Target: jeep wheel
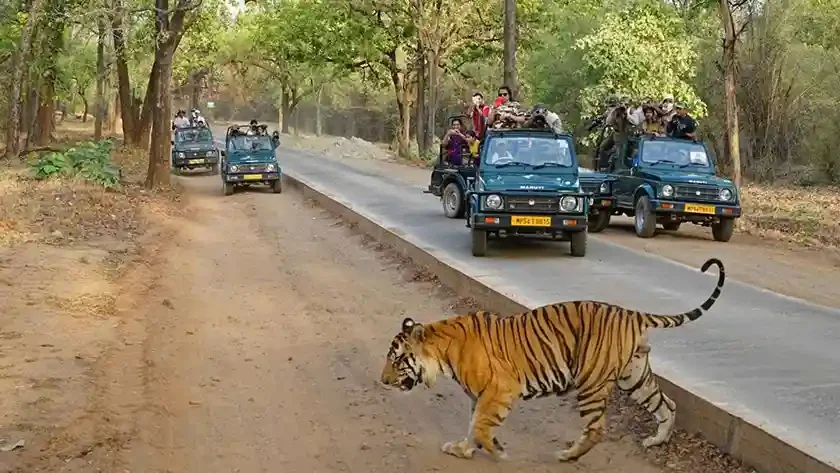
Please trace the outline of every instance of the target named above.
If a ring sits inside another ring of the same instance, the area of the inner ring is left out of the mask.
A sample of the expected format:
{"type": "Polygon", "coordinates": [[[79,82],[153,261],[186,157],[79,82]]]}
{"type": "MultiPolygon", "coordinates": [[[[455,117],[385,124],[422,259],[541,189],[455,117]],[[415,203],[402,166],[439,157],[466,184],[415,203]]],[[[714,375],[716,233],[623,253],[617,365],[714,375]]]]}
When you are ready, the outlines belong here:
{"type": "Polygon", "coordinates": [[[226,196],[232,195],[234,192],[234,184],[225,182],[223,182],[223,188],[225,197],[226,196]]]}
{"type": "Polygon", "coordinates": [[[488,242],[487,235],[486,231],[482,230],[473,229],[471,230],[472,240],[472,255],[476,257],[482,257],[486,255],[488,242]]]}
{"type": "Polygon", "coordinates": [[[721,218],[720,222],[712,224],[712,229],[713,237],[715,241],[724,242],[728,242],[731,238],[734,232],[734,218],[721,218]]]}
{"type": "Polygon", "coordinates": [[[648,196],[643,195],[636,201],[634,220],[634,226],[637,236],[644,238],[649,238],[655,235],[656,223],[655,216],[652,210],[650,201],[648,196]]]}
{"type": "Polygon", "coordinates": [[[443,210],[446,217],[451,218],[463,218],[465,208],[463,196],[460,186],[455,182],[450,182],[444,189],[441,199],[443,210]]]}
{"type": "Polygon", "coordinates": [[[681,222],[666,222],[664,223],[663,224],[663,228],[667,231],[678,231],[681,225],[681,222]]]}
{"type": "Polygon", "coordinates": [[[273,192],[274,193],[278,194],[282,192],[282,184],[280,179],[276,179],[278,180],[273,181],[270,186],[273,192]]]}
{"type": "Polygon", "coordinates": [[[590,216],[590,218],[588,221],[588,232],[593,233],[597,233],[603,231],[609,224],[611,218],[611,214],[606,211],[601,211],[600,213],[594,216],[590,216]]]}
{"type": "Polygon", "coordinates": [[[586,252],[587,244],[587,234],[588,232],[584,230],[570,234],[570,252],[572,256],[577,257],[581,257],[585,256],[586,252]]]}

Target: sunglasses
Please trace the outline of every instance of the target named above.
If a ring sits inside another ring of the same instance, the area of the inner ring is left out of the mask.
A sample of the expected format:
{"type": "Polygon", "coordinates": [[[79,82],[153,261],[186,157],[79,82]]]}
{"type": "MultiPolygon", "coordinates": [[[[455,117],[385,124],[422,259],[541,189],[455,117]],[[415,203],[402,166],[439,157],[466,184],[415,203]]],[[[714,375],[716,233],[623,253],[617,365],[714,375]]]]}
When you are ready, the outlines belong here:
{"type": "Polygon", "coordinates": [[[505,97],[509,96],[509,93],[507,92],[499,92],[498,95],[500,97],[505,97]]]}

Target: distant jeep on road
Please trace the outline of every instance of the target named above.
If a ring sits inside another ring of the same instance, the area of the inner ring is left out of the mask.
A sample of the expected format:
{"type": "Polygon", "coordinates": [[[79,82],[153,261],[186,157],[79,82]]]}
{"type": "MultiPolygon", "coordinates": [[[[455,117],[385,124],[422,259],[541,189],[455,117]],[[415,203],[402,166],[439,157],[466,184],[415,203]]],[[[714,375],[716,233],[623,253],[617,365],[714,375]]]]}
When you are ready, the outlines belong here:
{"type": "Polygon", "coordinates": [[[613,157],[610,164],[610,173],[616,177],[613,193],[616,203],[615,213],[633,217],[636,234],[640,237],[647,238],[654,236],[657,223],[661,224],[666,231],[677,231],[683,222],[710,227],[715,241],[727,242],[731,239],[734,229],[734,221],[741,216],[740,192],[731,180],[716,176],[715,166],[704,143],[681,139],[657,137],[642,137],[631,139],[623,145],[613,157]]]}

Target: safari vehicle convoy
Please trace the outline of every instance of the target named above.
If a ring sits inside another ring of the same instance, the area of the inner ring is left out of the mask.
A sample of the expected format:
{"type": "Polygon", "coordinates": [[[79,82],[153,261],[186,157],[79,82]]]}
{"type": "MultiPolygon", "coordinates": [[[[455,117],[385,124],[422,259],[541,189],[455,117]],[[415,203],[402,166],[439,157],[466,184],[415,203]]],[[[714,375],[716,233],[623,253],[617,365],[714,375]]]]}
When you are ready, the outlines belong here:
{"type": "Polygon", "coordinates": [[[635,233],[640,237],[649,238],[655,235],[656,224],[661,224],[666,231],[677,231],[682,223],[686,222],[711,227],[714,240],[728,243],[733,234],[735,219],[741,216],[740,196],[737,188],[731,180],[717,176],[715,166],[703,142],[676,138],[644,136],[627,140],[609,162],[609,172],[616,178],[612,189],[615,205],[613,213],[626,215],[634,218],[635,233]]]}
{"type": "Polygon", "coordinates": [[[176,128],[173,135],[171,157],[172,170],[174,174],[179,175],[184,171],[199,168],[209,168],[214,175],[219,173],[220,153],[216,146],[211,130],[206,127],[194,127],[176,128]]]}
{"type": "Polygon", "coordinates": [[[221,173],[224,195],[231,195],[238,188],[259,184],[265,184],[275,193],[282,192],[281,177],[282,173],[274,152],[279,144],[279,136],[276,132],[270,137],[265,130],[265,126],[257,127],[250,125],[232,125],[227,128],[225,140],[224,162],[221,168],[221,173]]]}
{"type": "Polygon", "coordinates": [[[510,129],[488,129],[480,150],[476,183],[466,192],[467,210],[466,221],[472,235],[472,255],[481,257],[486,255],[489,237],[500,238],[513,235],[569,240],[571,255],[579,257],[586,256],[588,196],[580,190],[578,164],[572,136],[547,129],[514,128],[510,129]]]}

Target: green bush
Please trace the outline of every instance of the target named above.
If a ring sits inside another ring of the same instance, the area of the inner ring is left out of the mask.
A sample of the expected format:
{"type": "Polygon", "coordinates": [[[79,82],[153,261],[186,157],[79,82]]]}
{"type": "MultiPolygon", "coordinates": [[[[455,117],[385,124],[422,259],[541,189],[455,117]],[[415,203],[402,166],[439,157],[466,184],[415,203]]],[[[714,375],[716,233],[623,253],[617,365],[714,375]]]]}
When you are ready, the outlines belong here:
{"type": "Polygon", "coordinates": [[[114,188],[120,186],[120,170],[111,159],[111,150],[113,144],[111,140],[104,140],[97,142],[84,142],[77,146],[61,152],[52,152],[41,155],[31,164],[37,180],[46,179],[56,176],[80,177],[90,182],[106,188],[114,188]]]}

